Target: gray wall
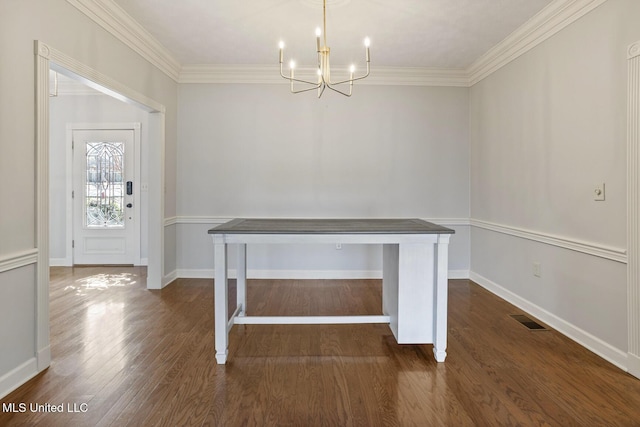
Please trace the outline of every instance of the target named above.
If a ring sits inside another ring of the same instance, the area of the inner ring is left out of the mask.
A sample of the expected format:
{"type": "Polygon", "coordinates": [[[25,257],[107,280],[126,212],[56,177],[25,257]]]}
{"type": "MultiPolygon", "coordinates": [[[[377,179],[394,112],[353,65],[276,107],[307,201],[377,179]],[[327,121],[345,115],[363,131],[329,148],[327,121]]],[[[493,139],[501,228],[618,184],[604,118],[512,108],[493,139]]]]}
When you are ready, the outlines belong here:
{"type": "MultiPolygon", "coordinates": [[[[184,84],[179,87],[178,214],[178,268],[181,275],[206,275],[213,268],[212,245],[206,230],[210,224],[194,224],[194,217],[412,217],[436,219],[468,219],[469,208],[468,89],[462,88],[388,86],[358,86],[352,99],[328,92],[319,100],[312,93],[291,95],[286,85],[238,85],[184,84]]],[[[325,247],[296,246],[288,248],[249,248],[249,270],[320,270],[374,272],[381,270],[380,250],[368,248],[345,248],[341,251],[325,247]]],[[[456,226],[458,234],[452,238],[451,269],[469,271],[469,254],[468,226],[456,226]]]]}
{"type": "Polygon", "coordinates": [[[0,396],[36,373],[37,365],[36,355],[48,353],[47,348],[35,348],[36,312],[35,296],[36,288],[36,240],[35,169],[34,40],[40,40],[130,88],[166,106],[166,196],[165,215],[175,216],[175,168],[177,84],[69,4],[64,0],[3,0],[0,5],[0,94],[0,152],[0,222],[0,317],[0,396]]]}
{"type": "Polygon", "coordinates": [[[589,347],[623,365],[627,346],[626,264],[609,258],[605,255],[626,252],[626,133],[627,47],[640,38],[640,2],[633,0],[610,0],[543,43],[470,88],[471,182],[471,217],[492,227],[472,227],[471,278],[536,314],[589,347]],[[593,201],[594,186],[606,182],[606,201],[593,201]],[[531,274],[535,261],[542,265],[541,278],[531,274]],[[603,252],[605,258],[589,252],[589,248],[603,252]],[[575,244],[582,249],[576,251],[562,246],[575,244]]]}

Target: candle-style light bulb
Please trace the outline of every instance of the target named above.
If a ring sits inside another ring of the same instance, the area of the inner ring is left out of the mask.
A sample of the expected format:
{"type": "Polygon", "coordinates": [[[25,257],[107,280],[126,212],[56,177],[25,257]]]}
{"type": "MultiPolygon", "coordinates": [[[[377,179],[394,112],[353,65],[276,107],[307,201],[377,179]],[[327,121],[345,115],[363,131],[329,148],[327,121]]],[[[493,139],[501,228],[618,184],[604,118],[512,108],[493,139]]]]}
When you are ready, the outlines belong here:
{"type": "Polygon", "coordinates": [[[369,48],[370,44],[370,40],[368,36],[364,39],[364,43],[366,50],[366,62],[370,62],[370,52],[369,48]]]}
{"type": "Polygon", "coordinates": [[[316,36],[317,48],[317,52],[320,52],[321,43],[320,38],[322,33],[320,27],[317,27],[315,32],[316,36]]]}
{"type": "Polygon", "coordinates": [[[296,64],[295,65],[295,61],[291,60],[289,63],[290,70],[291,69],[293,70],[294,69],[296,64]]]}

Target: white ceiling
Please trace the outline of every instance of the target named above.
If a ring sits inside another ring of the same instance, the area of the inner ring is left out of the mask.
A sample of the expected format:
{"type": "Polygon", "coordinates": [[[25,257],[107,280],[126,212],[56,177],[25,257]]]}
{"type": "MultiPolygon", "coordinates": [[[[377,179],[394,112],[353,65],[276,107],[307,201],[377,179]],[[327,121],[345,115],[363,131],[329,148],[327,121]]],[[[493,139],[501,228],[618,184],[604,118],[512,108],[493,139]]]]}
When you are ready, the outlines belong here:
{"type": "MultiPolygon", "coordinates": [[[[553,1],[546,0],[327,0],[327,43],[331,50],[332,64],[338,65],[364,62],[363,38],[367,35],[371,40],[371,66],[464,69],[553,1]]],[[[285,41],[285,61],[293,57],[302,65],[315,63],[315,28],[322,25],[322,0],[271,0],[253,1],[231,0],[113,0],[165,47],[183,65],[205,64],[214,65],[272,65],[278,63],[278,41],[285,41]]]]}

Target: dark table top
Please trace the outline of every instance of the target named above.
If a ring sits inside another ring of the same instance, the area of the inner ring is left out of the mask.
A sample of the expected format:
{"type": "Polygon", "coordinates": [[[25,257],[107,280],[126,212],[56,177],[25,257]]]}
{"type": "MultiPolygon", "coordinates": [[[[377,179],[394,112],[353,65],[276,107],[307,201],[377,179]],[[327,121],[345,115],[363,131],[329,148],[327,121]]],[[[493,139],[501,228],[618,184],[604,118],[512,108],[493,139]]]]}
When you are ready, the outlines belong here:
{"type": "Polygon", "coordinates": [[[418,219],[293,219],[238,218],[208,230],[208,234],[453,234],[454,230],[418,219]]]}

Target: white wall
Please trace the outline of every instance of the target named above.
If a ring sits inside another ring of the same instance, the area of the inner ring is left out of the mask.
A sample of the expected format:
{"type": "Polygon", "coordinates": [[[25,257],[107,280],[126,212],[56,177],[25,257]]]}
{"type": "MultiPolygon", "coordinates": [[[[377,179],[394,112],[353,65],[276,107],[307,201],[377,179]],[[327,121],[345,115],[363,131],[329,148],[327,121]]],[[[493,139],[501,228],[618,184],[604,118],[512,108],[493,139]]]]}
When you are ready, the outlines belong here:
{"type": "Polygon", "coordinates": [[[471,270],[473,279],[522,306],[623,367],[627,348],[626,266],[624,260],[626,243],[626,47],[640,38],[640,2],[633,0],[610,0],[543,43],[470,88],[471,190],[471,217],[480,221],[472,230],[471,270]],[[593,201],[594,187],[606,182],[606,202],[593,201]],[[542,274],[539,278],[532,275],[534,261],[542,264],[542,274]],[[577,251],[561,246],[578,247],[577,251]]]}
{"type": "Polygon", "coordinates": [[[94,23],[64,0],[2,0],[0,6],[0,118],[0,237],[0,396],[4,395],[46,366],[48,361],[37,358],[48,353],[48,346],[36,349],[36,274],[38,250],[35,246],[36,235],[35,152],[35,71],[34,40],[39,40],[166,107],[166,175],[165,216],[175,216],[175,165],[177,84],[167,76],[94,23]]]}
{"type": "MultiPolygon", "coordinates": [[[[141,123],[140,163],[141,176],[135,179],[147,183],[148,169],[148,136],[149,132],[148,113],[134,106],[124,103],[106,95],[77,95],[62,95],[50,98],[50,242],[50,257],[52,265],[69,265],[72,256],[71,249],[66,247],[67,225],[67,218],[73,214],[67,211],[67,181],[71,165],[67,165],[67,125],[82,123],[141,123]]],[[[147,258],[147,193],[142,191],[138,198],[141,222],[141,258],[147,258]]]]}
{"type": "MultiPolygon", "coordinates": [[[[179,87],[178,214],[178,268],[184,276],[200,270],[209,275],[213,265],[211,238],[206,233],[212,219],[240,217],[414,217],[439,220],[449,226],[453,219],[468,219],[469,212],[468,90],[464,88],[357,86],[351,99],[327,92],[320,100],[312,93],[291,95],[286,85],[240,85],[184,84],[179,87]],[[197,216],[209,218],[196,223],[197,216]]],[[[249,250],[249,270],[279,270],[282,277],[282,270],[326,270],[369,273],[381,270],[380,251],[369,248],[304,247],[272,248],[270,255],[260,246],[249,250]]],[[[465,271],[469,269],[469,245],[468,226],[455,226],[458,233],[452,239],[451,269],[465,271]]]]}

